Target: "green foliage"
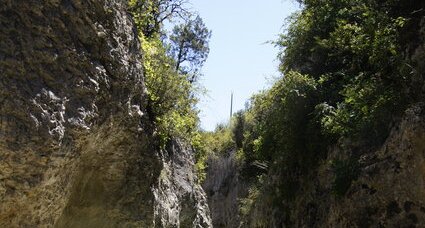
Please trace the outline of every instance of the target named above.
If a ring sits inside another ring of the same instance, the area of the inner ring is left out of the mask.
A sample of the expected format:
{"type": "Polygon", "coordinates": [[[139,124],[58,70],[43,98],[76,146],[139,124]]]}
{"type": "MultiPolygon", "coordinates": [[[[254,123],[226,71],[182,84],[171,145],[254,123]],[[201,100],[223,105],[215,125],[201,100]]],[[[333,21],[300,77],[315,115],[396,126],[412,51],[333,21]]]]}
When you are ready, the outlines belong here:
{"type": "MultiPolygon", "coordinates": [[[[250,134],[247,130],[248,124],[246,121],[247,116],[247,112],[243,111],[238,111],[233,117],[230,124],[219,124],[213,132],[200,132],[200,138],[199,142],[203,143],[198,147],[196,155],[196,166],[201,180],[205,179],[205,172],[207,167],[206,162],[209,157],[224,156],[228,156],[230,153],[235,152],[237,161],[242,165],[247,163],[257,161],[254,159],[249,160],[251,161],[247,161],[245,156],[247,156],[243,148],[245,142],[245,134],[250,134]]],[[[252,126],[252,124],[248,126],[252,126]]]]}
{"type": "Polygon", "coordinates": [[[251,108],[248,112],[252,113],[257,125],[250,134],[258,136],[255,139],[248,137],[252,142],[245,141],[248,147],[245,147],[246,156],[248,161],[254,164],[266,164],[266,166],[248,167],[247,174],[261,173],[258,168],[269,166],[272,172],[277,173],[282,177],[283,182],[275,184],[284,186],[278,194],[278,197],[291,198],[295,193],[298,187],[298,183],[299,175],[307,174],[311,167],[314,167],[319,158],[325,150],[327,145],[320,133],[320,125],[318,125],[314,115],[317,96],[317,81],[310,77],[296,72],[290,71],[282,78],[275,82],[272,88],[265,92],[254,97],[251,108]],[[249,169],[257,169],[257,171],[249,171],[249,169]],[[250,149],[248,145],[252,145],[250,149]]]}
{"type": "Polygon", "coordinates": [[[199,120],[196,105],[198,101],[196,95],[201,91],[196,82],[200,74],[200,70],[209,53],[208,43],[211,33],[198,15],[195,19],[191,18],[192,14],[186,8],[187,0],[129,0],[129,10],[132,14],[137,27],[143,55],[143,65],[148,98],[147,110],[150,118],[154,121],[156,128],[155,133],[159,140],[160,147],[164,148],[168,141],[174,136],[190,142],[196,152],[196,167],[201,183],[205,178],[206,160],[208,154],[227,147],[223,144],[232,145],[230,133],[221,132],[213,135],[206,133],[199,132],[199,120]],[[184,23],[176,26],[169,37],[170,43],[166,44],[167,34],[162,34],[163,21],[170,21],[176,17],[183,19],[184,23]]]}
{"type": "MultiPolygon", "coordinates": [[[[191,15],[185,8],[186,0],[129,0],[129,10],[132,14],[139,33],[139,37],[143,54],[143,65],[148,98],[148,102],[147,111],[151,119],[155,122],[156,130],[155,132],[159,139],[161,147],[164,147],[171,137],[175,137],[184,139],[188,141],[193,145],[195,149],[200,148],[202,144],[202,139],[198,131],[198,112],[195,106],[198,101],[196,95],[199,91],[199,87],[193,83],[187,74],[183,74],[175,69],[176,61],[173,57],[169,55],[170,51],[168,45],[164,44],[161,32],[161,28],[165,20],[170,20],[177,16],[187,20],[191,15]]],[[[194,42],[195,37],[186,37],[185,42],[194,42]]],[[[192,61],[205,61],[206,55],[202,60],[195,59],[199,56],[194,56],[192,61]]],[[[203,29],[207,29],[203,23],[203,29]]]]}
{"type": "Polygon", "coordinates": [[[347,160],[336,160],[332,161],[331,167],[333,172],[335,176],[332,186],[333,193],[337,196],[340,197],[344,196],[350,187],[352,182],[358,178],[359,172],[359,165],[356,159],[349,159],[347,160]]]}
{"type": "Polygon", "coordinates": [[[159,32],[160,28],[159,29],[160,24],[155,21],[155,16],[159,10],[158,5],[155,3],[158,1],[144,0],[129,0],[129,9],[133,16],[136,25],[139,31],[149,37],[155,33],[155,32],[159,32]]]}
{"type": "Polygon", "coordinates": [[[209,157],[216,156],[221,156],[231,152],[231,151],[235,150],[235,144],[232,138],[232,131],[228,126],[224,125],[218,125],[214,132],[199,132],[200,140],[201,144],[197,147],[197,153],[195,154],[196,164],[195,164],[199,179],[201,182],[205,179],[207,164],[206,166],[206,162],[209,157]]]}
{"type": "Polygon", "coordinates": [[[389,15],[388,11],[393,7],[395,1],[382,4],[376,1],[365,0],[359,1],[302,1],[305,5],[304,9],[290,18],[287,32],[283,34],[277,43],[282,49],[280,56],[282,61],[281,70],[285,72],[296,70],[311,76],[319,81],[322,104],[318,105],[318,111],[322,113],[322,123],[326,132],[337,137],[346,137],[355,138],[379,145],[386,137],[389,131],[388,124],[404,109],[407,97],[406,88],[409,83],[409,74],[406,69],[406,64],[401,51],[400,38],[400,31],[405,25],[407,20],[399,15],[389,15]]]}
{"type": "Polygon", "coordinates": [[[176,70],[182,74],[190,75],[189,82],[195,82],[198,76],[199,71],[209,54],[209,40],[211,36],[211,32],[205,25],[201,18],[198,16],[194,19],[189,19],[185,23],[175,26],[171,35],[170,36],[170,56],[173,56],[176,62],[176,70]]]}
{"type": "Polygon", "coordinates": [[[132,13],[134,20],[139,32],[144,34],[145,37],[150,38],[154,36],[159,34],[161,31],[162,24],[167,20],[171,21],[173,18],[178,17],[182,19],[186,19],[190,17],[190,12],[186,9],[186,5],[188,4],[186,0],[129,0],[129,11],[132,13]]]}
{"type": "Polygon", "coordinates": [[[241,111],[240,111],[235,114],[233,124],[234,122],[233,130],[232,128],[233,134],[233,139],[236,145],[236,148],[239,149],[243,147],[244,135],[244,128],[245,122],[244,113],[241,111]]]}
{"type": "Polygon", "coordinates": [[[186,75],[187,79],[192,83],[196,82],[200,75],[200,71],[209,54],[209,40],[211,36],[211,32],[206,26],[200,16],[192,13],[186,9],[188,4],[187,0],[129,0],[129,10],[132,14],[138,31],[147,39],[161,39],[167,47],[166,54],[174,59],[174,65],[175,71],[182,75],[186,75]],[[174,26],[171,34],[164,34],[162,28],[164,21],[172,21],[177,17],[182,22],[174,26]]]}
{"type": "Polygon", "coordinates": [[[248,195],[247,197],[240,200],[239,204],[239,209],[242,216],[247,217],[253,208],[255,203],[259,197],[260,191],[258,187],[256,186],[252,186],[248,191],[248,195]]]}
{"type": "Polygon", "coordinates": [[[195,106],[197,99],[193,94],[196,88],[190,83],[185,76],[177,73],[174,69],[174,60],[166,55],[166,51],[162,43],[159,39],[145,39],[142,34],[140,37],[144,56],[143,64],[145,75],[145,80],[149,101],[149,113],[154,120],[158,129],[157,132],[161,140],[161,145],[165,145],[165,143],[171,136],[175,136],[191,140],[196,137],[197,131],[198,120],[197,113],[195,106]]]}
{"type": "Polygon", "coordinates": [[[256,129],[258,137],[253,140],[253,152],[256,152],[257,160],[272,161],[277,158],[281,161],[285,161],[286,166],[282,166],[283,169],[289,169],[297,164],[307,164],[306,159],[301,163],[301,158],[309,159],[310,156],[304,154],[309,149],[307,144],[305,143],[309,137],[305,130],[311,127],[311,114],[313,113],[315,104],[317,85],[316,81],[308,76],[295,72],[288,72],[283,78],[275,82],[271,89],[254,97],[250,112],[254,113],[254,117],[257,121],[257,127],[256,129]]]}

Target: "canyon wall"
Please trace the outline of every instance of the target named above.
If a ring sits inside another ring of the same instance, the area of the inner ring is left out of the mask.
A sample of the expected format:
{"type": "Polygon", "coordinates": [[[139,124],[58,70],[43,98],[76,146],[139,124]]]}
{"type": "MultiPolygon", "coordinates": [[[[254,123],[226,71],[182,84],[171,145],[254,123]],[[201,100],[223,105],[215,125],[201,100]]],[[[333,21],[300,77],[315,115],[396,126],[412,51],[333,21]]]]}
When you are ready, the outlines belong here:
{"type": "Polygon", "coordinates": [[[40,0],[36,1],[16,0],[3,0],[0,5],[0,221],[0,227],[211,227],[208,209],[203,191],[197,183],[193,170],[193,152],[183,141],[175,139],[166,148],[161,150],[154,136],[155,128],[145,111],[146,101],[139,41],[131,17],[126,8],[126,0],[40,0]]]}

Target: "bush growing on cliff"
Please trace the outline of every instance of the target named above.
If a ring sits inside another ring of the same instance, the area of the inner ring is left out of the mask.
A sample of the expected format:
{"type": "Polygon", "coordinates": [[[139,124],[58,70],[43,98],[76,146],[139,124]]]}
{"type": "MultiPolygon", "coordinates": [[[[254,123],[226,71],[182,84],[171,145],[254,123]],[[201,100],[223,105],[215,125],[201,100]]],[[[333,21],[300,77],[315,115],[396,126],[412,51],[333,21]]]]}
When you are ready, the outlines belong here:
{"type": "Polygon", "coordinates": [[[281,180],[285,183],[278,183],[286,186],[279,194],[289,196],[294,194],[298,181],[299,175],[306,173],[315,165],[318,159],[324,151],[324,147],[319,145],[321,143],[326,144],[321,141],[320,126],[314,117],[315,105],[317,102],[317,87],[318,83],[311,77],[295,72],[288,72],[285,76],[275,82],[275,84],[268,90],[255,96],[252,101],[251,106],[246,113],[247,119],[252,119],[246,122],[255,122],[254,127],[247,125],[245,134],[244,149],[246,164],[244,170],[245,176],[259,175],[260,173],[269,172],[279,173],[281,180]]]}
{"type": "Polygon", "coordinates": [[[199,132],[200,139],[199,142],[203,144],[197,147],[197,153],[195,154],[196,162],[196,168],[198,173],[199,179],[201,182],[206,178],[207,158],[215,156],[225,156],[235,149],[235,143],[232,137],[232,132],[229,126],[223,124],[219,124],[213,132],[203,131],[199,132]]]}
{"type": "Polygon", "coordinates": [[[300,2],[304,3],[304,9],[290,18],[288,30],[277,43],[282,49],[280,56],[281,60],[281,70],[285,73],[292,70],[296,70],[311,76],[320,82],[321,101],[327,105],[330,112],[321,117],[325,131],[338,137],[348,137],[366,140],[370,143],[379,144],[387,137],[389,122],[405,108],[406,90],[410,76],[402,54],[402,47],[400,43],[400,32],[407,20],[401,15],[393,14],[398,1],[383,3],[368,0],[356,1],[328,1],[322,2],[306,0],[300,2]]]}
{"type": "Polygon", "coordinates": [[[195,137],[198,125],[198,112],[195,107],[198,100],[193,94],[196,89],[195,85],[191,84],[187,79],[185,75],[178,74],[174,68],[174,60],[166,55],[166,50],[162,43],[159,39],[145,39],[143,35],[140,35],[144,56],[143,63],[145,75],[145,81],[149,100],[148,103],[148,109],[149,113],[154,120],[158,129],[158,134],[160,137],[162,146],[172,135],[191,140],[195,137]]]}
{"type": "MultiPolygon", "coordinates": [[[[156,0],[129,0],[129,9],[132,14],[139,32],[139,37],[143,54],[143,65],[145,76],[145,82],[147,89],[148,101],[147,110],[150,118],[155,122],[156,132],[160,140],[160,144],[162,148],[171,137],[178,137],[189,141],[194,147],[199,148],[201,144],[201,137],[198,132],[198,111],[195,107],[198,101],[196,93],[200,92],[200,88],[194,81],[194,75],[185,73],[181,71],[179,65],[188,60],[201,63],[206,59],[208,52],[203,50],[202,55],[186,56],[176,59],[173,53],[183,47],[177,47],[171,50],[169,44],[164,43],[164,35],[162,31],[163,23],[176,17],[191,21],[191,13],[185,8],[186,0],[174,0],[170,1],[156,0]]],[[[172,35],[173,40],[184,40],[185,53],[187,52],[191,53],[192,47],[187,47],[186,43],[197,43],[202,42],[203,48],[208,50],[208,40],[210,32],[202,22],[200,28],[198,23],[196,28],[198,28],[208,35],[199,40],[195,31],[183,35],[179,33],[172,35]]],[[[196,21],[203,21],[198,16],[196,21]]],[[[198,71],[202,64],[198,64],[198,71]]],[[[185,27],[185,23],[181,26],[185,27]]]]}
{"type": "Polygon", "coordinates": [[[234,116],[233,126],[232,131],[233,139],[235,143],[235,145],[237,149],[241,149],[243,147],[244,135],[245,120],[243,111],[238,111],[234,116]]]}

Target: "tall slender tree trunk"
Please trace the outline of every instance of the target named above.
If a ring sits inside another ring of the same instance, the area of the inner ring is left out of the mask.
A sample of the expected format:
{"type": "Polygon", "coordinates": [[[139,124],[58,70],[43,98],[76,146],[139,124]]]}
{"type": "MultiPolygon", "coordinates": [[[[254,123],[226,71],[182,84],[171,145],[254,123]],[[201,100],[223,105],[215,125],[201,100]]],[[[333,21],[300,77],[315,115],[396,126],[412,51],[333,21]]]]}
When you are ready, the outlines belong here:
{"type": "Polygon", "coordinates": [[[176,62],[176,69],[174,69],[178,72],[180,68],[181,63],[183,62],[182,60],[183,56],[184,40],[182,39],[179,46],[179,51],[176,62]]]}

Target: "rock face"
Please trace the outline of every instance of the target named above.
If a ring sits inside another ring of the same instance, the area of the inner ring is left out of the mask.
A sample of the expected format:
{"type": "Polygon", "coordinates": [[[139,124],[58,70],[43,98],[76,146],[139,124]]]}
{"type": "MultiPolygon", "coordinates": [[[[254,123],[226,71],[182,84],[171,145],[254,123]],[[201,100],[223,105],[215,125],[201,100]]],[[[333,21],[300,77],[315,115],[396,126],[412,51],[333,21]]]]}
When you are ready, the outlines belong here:
{"type": "Polygon", "coordinates": [[[134,27],[126,8],[126,0],[41,0],[37,1],[17,0],[3,0],[0,5],[0,212],[0,227],[180,227],[209,227],[211,222],[203,191],[197,184],[192,168],[192,151],[177,139],[165,151],[159,150],[155,139],[152,135],[153,127],[145,113],[145,91],[139,46],[134,27]]]}
{"type": "Polygon", "coordinates": [[[163,227],[212,227],[210,213],[205,195],[200,185],[196,184],[197,178],[193,168],[194,167],[193,150],[178,140],[172,140],[167,147],[162,156],[163,168],[160,175],[158,187],[154,189],[155,201],[155,223],[163,227]]]}
{"type": "Polygon", "coordinates": [[[330,152],[327,159],[320,165],[316,176],[303,183],[294,201],[290,203],[285,203],[289,209],[285,211],[279,211],[267,204],[263,203],[261,195],[257,201],[253,211],[245,223],[247,227],[260,227],[264,224],[268,224],[267,227],[425,227],[425,104],[417,104],[406,111],[405,117],[398,126],[394,127],[390,135],[382,147],[376,150],[355,150],[353,146],[337,147],[330,152]],[[335,173],[332,170],[330,161],[354,156],[360,153],[359,166],[359,176],[354,180],[346,193],[342,196],[337,196],[331,192],[335,173]]]}
{"type": "Polygon", "coordinates": [[[247,194],[247,188],[239,175],[239,168],[235,157],[236,151],[232,151],[228,154],[222,154],[218,156],[210,156],[207,162],[208,166],[206,178],[203,187],[207,194],[208,202],[211,211],[211,215],[214,227],[239,227],[240,220],[239,211],[239,199],[243,197],[247,194]]]}
{"type": "MultiPolygon", "coordinates": [[[[345,197],[341,198],[319,195],[329,191],[329,180],[333,179],[329,170],[329,165],[322,165],[319,171],[318,181],[315,190],[307,191],[305,195],[298,200],[297,205],[309,205],[309,207],[302,207],[296,212],[298,219],[294,219],[297,225],[304,226],[357,227],[420,227],[425,226],[425,106],[419,104],[408,110],[403,120],[399,126],[395,127],[384,145],[378,150],[365,153],[360,158],[360,164],[361,168],[359,178],[353,182],[345,197]]],[[[329,155],[330,158],[340,156],[345,153],[357,153],[353,151],[342,151],[339,147],[329,155]]]]}
{"type": "MultiPolygon", "coordinates": [[[[407,110],[404,118],[398,127],[395,127],[384,145],[379,149],[370,153],[366,153],[360,157],[361,172],[359,178],[353,182],[347,194],[343,199],[331,198],[326,203],[326,198],[313,204],[312,208],[317,208],[315,218],[311,212],[310,219],[306,219],[309,223],[326,224],[331,226],[350,227],[421,227],[425,225],[425,107],[422,103],[407,110]],[[320,206],[322,202],[328,207],[320,206]]],[[[323,165],[319,175],[319,181],[318,185],[323,187],[327,185],[325,180],[329,178],[329,173],[323,165]]],[[[337,156],[338,151],[334,151],[330,156],[337,156]]]]}

